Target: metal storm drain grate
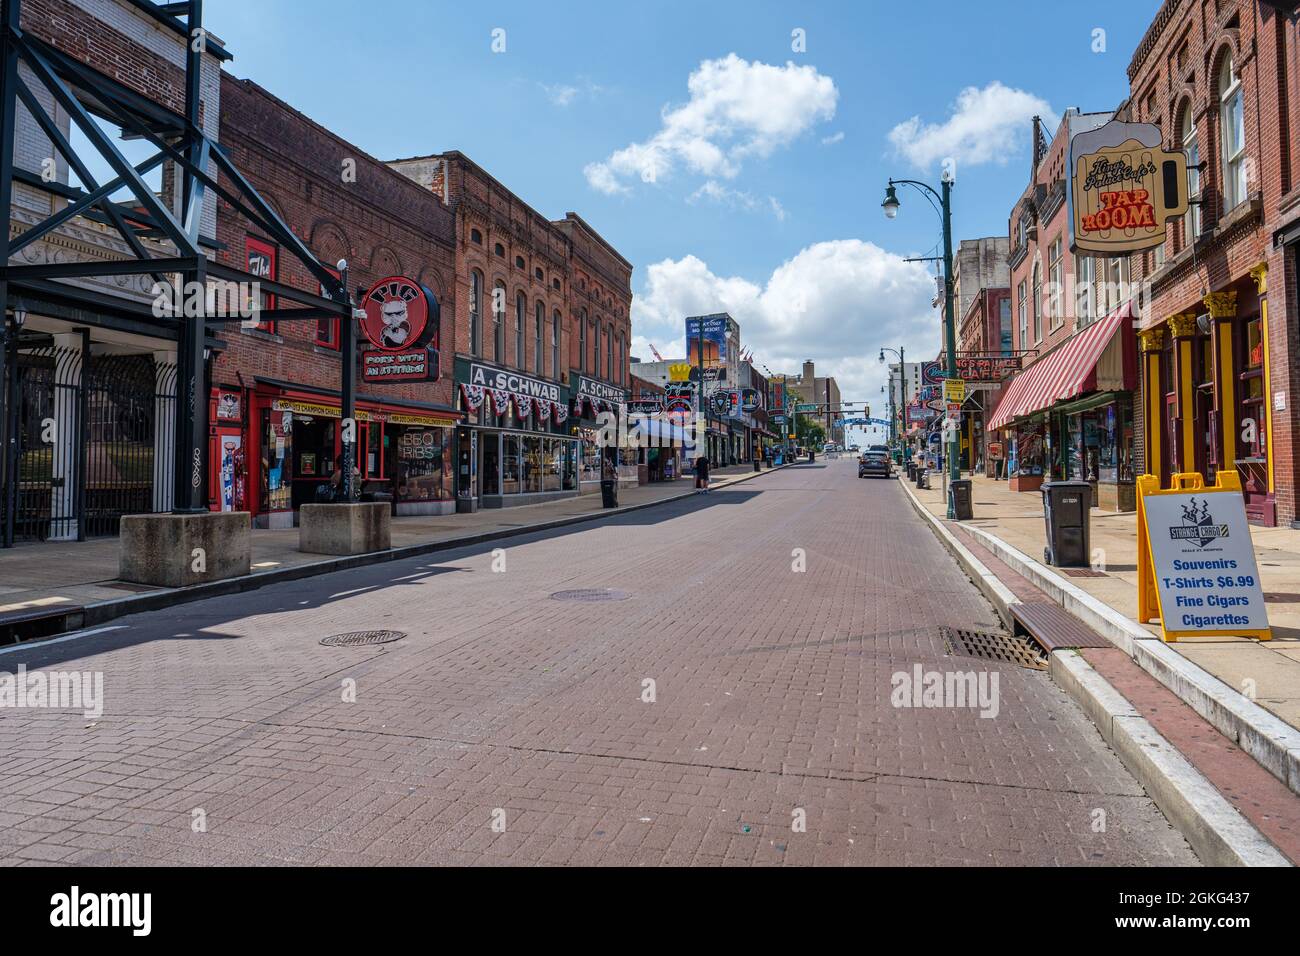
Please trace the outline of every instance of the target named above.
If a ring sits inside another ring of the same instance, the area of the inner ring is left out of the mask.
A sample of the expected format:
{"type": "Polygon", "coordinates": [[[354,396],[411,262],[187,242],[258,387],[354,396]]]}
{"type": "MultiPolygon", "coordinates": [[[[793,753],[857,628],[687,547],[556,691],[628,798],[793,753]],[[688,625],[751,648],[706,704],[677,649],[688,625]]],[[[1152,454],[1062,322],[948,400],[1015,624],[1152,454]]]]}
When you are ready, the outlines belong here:
{"type": "Polygon", "coordinates": [[[406,636],[405,632],[389,630],[369,630],[332,635],[320,640],[320,645],[335,647],[351,647],[376,645],[394,642],[402,639],[406,636]]]}
{"type": "Polygon", "coordinates": [[[1083,577],[1087,578],[1104,577],[1109,575],[1104,572],[1089,568],[1059,568],[1064,573],[1073,577],[1083,577]]]}
{"type": "Polygon", "coordinates": [[[627,600],[631,595],[627,592],[610,589],[574,589],[555,592],[549,596],[553,599],[563,601],[590,602],[613,601],[627,600]]]}
{"type": "Polygon", "coordinates": [[[940,632],[949,654],[971,657],[1012,664],[1031,669],[1046,670],[1049,664],[1040,648],[1023,638],[1002,632],[985,632],[946,627],[941,627],[940,632]]]}

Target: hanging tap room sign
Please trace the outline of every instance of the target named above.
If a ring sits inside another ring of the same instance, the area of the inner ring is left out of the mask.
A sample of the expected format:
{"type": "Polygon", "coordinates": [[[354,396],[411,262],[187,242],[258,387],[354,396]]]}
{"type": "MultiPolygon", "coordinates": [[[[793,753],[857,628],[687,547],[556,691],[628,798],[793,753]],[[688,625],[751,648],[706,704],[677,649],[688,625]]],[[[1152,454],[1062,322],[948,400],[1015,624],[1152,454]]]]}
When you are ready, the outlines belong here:
{"type": "Polygon", "coordinates": [[[372,347],[362,352],[362,380],[369,384],[436,380],[439,376],[439,307],[432,293],[416,281],[402,276],[391,276],[376,282],[365,295],[362,305],[365,317],[361,321],[362,332],[372,347]]]}
{"type": "Polygon", "coordinates": [[[1098,128],[1077,133],[1070,139],[1070,177],[1069,181],[1073,252],[1111,256],[1156,247],[1166,240],[1166,221],[1183,216],[1188,210],[1188,181],[1186,157],[1182,152],[1164,151],[1158,126],[1112,121],[1098,128]]]}

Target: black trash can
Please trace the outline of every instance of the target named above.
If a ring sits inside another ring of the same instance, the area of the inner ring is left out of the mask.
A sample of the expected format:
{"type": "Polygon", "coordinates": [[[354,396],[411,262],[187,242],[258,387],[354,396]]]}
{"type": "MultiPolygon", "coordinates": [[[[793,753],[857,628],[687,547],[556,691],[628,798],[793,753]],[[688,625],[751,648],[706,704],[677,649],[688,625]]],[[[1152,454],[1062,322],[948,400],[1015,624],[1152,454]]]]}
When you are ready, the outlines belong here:
{"type": "Polygon", "coordinates": [[[973,494],[972,481],[968,479],[961,479],[950,482],[949,489],[950,501],[955,520],[971,520],[973,516],[973,494]]]}
{"type": "Polygon", "coordinates": [[[602,501],[603,508],[614,508],[618,507],[617,495],[618,487],[618,483],[617,479],[603,479],[601,483],[602,501]]]}
{"type": "Polygon", "coordinates": [[[916,466],[914,461],[910,459],[906,460],[907,480],[910,481],[915,482],[916,474],[916,466]]]}
{"type": "Polygon", "coordinates": [[[1091,486],[1089,482],[1080,480],[1047,481],[1040,487],[1043,495],[1047,543],[1044,553],[1046,564],[1059,567],[1090,567],[1090,520],[1091,486]]]}
{"type": "Polygon", "coordinates": [[[761,471],[761,459],[758,457],[754,457],[752,462],[754,471],[757,472],[761,471]]]}
{"type": "Polygon", "coordinates": [[[928,488],[928,472],[926,468],[918,465],[915,469],[915,476],[914,480],[917,488],[928,488]]]}

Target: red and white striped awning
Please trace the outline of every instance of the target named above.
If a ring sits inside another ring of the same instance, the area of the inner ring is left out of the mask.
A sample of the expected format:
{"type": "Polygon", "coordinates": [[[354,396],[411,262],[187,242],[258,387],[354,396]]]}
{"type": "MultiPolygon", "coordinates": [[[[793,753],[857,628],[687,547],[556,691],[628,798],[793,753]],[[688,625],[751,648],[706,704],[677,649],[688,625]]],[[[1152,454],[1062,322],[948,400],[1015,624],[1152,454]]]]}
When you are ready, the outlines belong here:
{"type": "Polygon", "coordinates": [[[1096,367],[1104,351],[1118,330],[1131,324],[1131,302],[1081,331],[1015,376],[1006,388],[999,404],[986,426],[988,430],[997,430],[1018,419],[1096,389],[1096,367]]]}

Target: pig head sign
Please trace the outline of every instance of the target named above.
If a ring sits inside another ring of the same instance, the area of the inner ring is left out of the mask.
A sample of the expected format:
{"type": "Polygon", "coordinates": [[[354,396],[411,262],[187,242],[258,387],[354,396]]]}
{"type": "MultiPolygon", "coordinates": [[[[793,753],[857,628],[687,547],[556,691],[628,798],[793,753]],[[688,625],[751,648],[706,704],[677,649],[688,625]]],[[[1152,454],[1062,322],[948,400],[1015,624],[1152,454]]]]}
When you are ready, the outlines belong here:
{"type": "Polygon", "coordinates": [[[401,275],[380,279],[367,292],[362,303],[365,317],[361,322],[363,333],[372,347],[362,352],[362,379],[368,383],[403,382],[436,380],[439,375],[439,307],[432,293],[416,281],[401,275]]]}

